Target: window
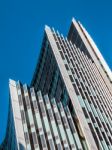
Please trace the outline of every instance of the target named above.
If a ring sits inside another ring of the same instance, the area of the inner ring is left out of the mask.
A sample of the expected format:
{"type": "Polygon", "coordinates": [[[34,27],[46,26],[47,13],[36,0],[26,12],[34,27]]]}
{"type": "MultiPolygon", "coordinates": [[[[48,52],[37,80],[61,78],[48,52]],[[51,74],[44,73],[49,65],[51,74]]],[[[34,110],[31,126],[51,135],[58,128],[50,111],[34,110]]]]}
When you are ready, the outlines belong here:
{"type": "Polygon", "coordinates": [[[67,143],[65,139],[63,142],[65,145],[67,143]]]}
{"type": "Polygon", "coordinates": [[[42,147],[46,147],[45,135],[44,137],[43,133],[41,136],[40,134],[41,144],[42,142],[42,147]]]}
{"type": "Polygon", "coordinates": [[[72,59],[70,59],[73,66],[74,67],[75,67],[74,63],[72,59]]]}
{"type": "Polygon", "coordinates": [[[62,44],[61,47],[64,53],[65,53],[65,50],[62,44]]]}
{"type": "Polygon", "coordinates": [[[42,114],[46,114],[45,113],[44,103],[42,102],[40,102],[40,106],[42,114]]]}
{"type": "Polygon", "coordinates": [[[34,144],[34,145],[38,144],[37,141],[36,133],[34,132],[33,131],[32,136],[34,144]]]}
{"type": "Polygon", "coordinates": [[[26,104],[27,107],[30,108],[30,104],[29,97],[27,96],[25,96],[26,104]]]}
{"type": "Polygon", "coordinates": [[[62,51],[60,51],[61,56],[63,60],[65,59],[62,51]]]}
{"type": "Polygon", "coordinates": [[[93,127],[91,123],[88,123],[89,126],[93,136],[95,140],[97,146],[99,147],[99,144],[98,139],[95,132],[94,131],[93,127]]]}
{"type": "Polygon", "coordinates": [[[56,119],[59,125],[61,122],[58,112],[56,112],[55,115],[56,119]]]}
{"type": "Polygon", "coordinates": [[[85,90],[85,88],[82,82],[80,82],[83,90],[85,90]]]}
{"type": "Polygon", "coordinates": [[[53,120],[53,115],[51,109],[48,109],[48,113],[51,120],[53,120]]]}
{"type": "Polygon", "coordinates": [[[69,70],[69,68],[67,64],[65,64],[66,69],[69,70]]]}
{"type": "Polygon", "coordinates": [[[54,150],[53,140],[51,139],[49,139],[49,143],[50,147],[51,150],[54,150]]]}
{"type": "Polygon", "coordinates": [[[85,108],[83,106],[82,109],[86,118],[90,118],[89,117],[85,108]]]}
{"type": "Polygon", "coordinates": [[[67,55],[65,55],[66,58],[68,63],[70,63],[70,62],[67,55]]]}
{"type": "Polygon", "coordinates": [[[22,104],[22,95],[18,95],[19,103],[20,107],[22,104]]]}
{"type": "Polygon", "coordinates": [[[66,45],[63,38],[62,40],[63,44],[66,49],[66,45]]]}
{"type": "Polygon", "coordinates": [[[75,130],[73,122],[71,118],[68,118],[68,120],[72,133],[75,133],[75,130]]]}
{"type": "Polygon", "coordinates": [[[88,92],[84,92],[89,103],[91,103],[91,102],[87,93],[88,92]]]}
{"type": "Polygon", "coordinates": [[[67,114],[68,117],[70,114],[70,110],[69,112],[68,105],[65,109],[67,114]]]}
{"type": "Polygon", "coordinates": [[[21,110],[21,116],[23,125],[25,122],[25,115],[24,110],[21,110]]]}
{"type": "Polygon", "coordinates": [[[105,140],[107,145],[109,145],[109,143],[104,132],[102,132],[104,139],[105,140]]]}
{"type": "Polygon", "coordinates": [[[109,130],[112,135],[112,131],[108,123],[106,123],[109,130]]]}
{"type": "Polygon", "coordinates": [[[96,126],[95,130],[96,128],[97,135],[98,135],[100,140],[102,141],[103,140],[98,128],[96,126]]]}
{"type": "Polygon", "coordinates": [[[83,99],[85,99],[84,93],[83,92],[81,88],[79,88],[80,93],[83,99]]]}
{"type": "Polygon", "coordinates": [[[76,78],[75,80],[78,87],[79,86],[79,82],[76,78]]]}
{"type": "Polygon", "coordinates": [[[55,40],[56,41],[57,41],[56,36],[53,32],[53,36],[55,40]]]}
{"type": "Polygon", "coordinates": [[[92,112],[89,112],[92,122],[95,123],[95,120],[93,116],[92,112]]]}
{"type": "Polygon", "coordinates": [[[104,128],[106,132],[108,132],[107,128],[104,122],[102,122],[104,128]]]}
{"type": "Polygon", "coordinates": [[[79,95],[79,92],[75,84],[73,84],[74,90],[75,88],[76,95],[79,95]]]}
{"type": "Polygon", "coordinates": [[[71,82],[74,82],[74,80],[72,76],[73,75],[69,75],[71,82]]]}
{"type": "Polygon", "coordinates": [[[62,150],[61,144],[59,144],[61,143],[57,144],[57,148],[58,150],[62,150]]]}
{"type": "Polygon", "coordinates": [[[60,38],[58,34],[58,37],[59,43],[62,43],[60,38]]]}
{"type": "Polygon", "coordinates": [[[80,78],[79,74],[76,68],[74,68],[75,71],[78,78],[79,80],[80,78]]]}
{"type": "Polygon", "coordinates": [[[86,87],[87,90],[89,94],[90,96],[91,94],[87,86],[86,87]]]}
{"type": "Polygon", "coordinates": [[[60,51],[60,47],[58,42],[56,42],[58,48],[60,51]]]}
{"type": "Polygon", "coordinates": [[[71,57],[68,49],[66,49],[68,56],[71,57]]]}
{"type": "Polygon", "coordinates": [[[98,118],[99,117],[95,117],[98,124],[101,129],[101,124],[98,118]]]}
{"type": "Polygon", "coordinates": [[[33,101],[33,106],[35,111],[38,111],[37,101],[35,101],[37,100],[33,101]]]}
{"type": "Polygon", "coordinates": [[[30,143],[29,142],[29,136],[27,132],[24,133],[26,144],[30,143]]]}
{"type": "Polygon", "coordinates": [[[74,74],[74,71],[72,67],[71,70],[72,74],[74,74]]]}
{"type": "Polygon", "coordinates": [[[64,125],[68,123],[67,122],[65,116],[62,117],[64,125]]]}

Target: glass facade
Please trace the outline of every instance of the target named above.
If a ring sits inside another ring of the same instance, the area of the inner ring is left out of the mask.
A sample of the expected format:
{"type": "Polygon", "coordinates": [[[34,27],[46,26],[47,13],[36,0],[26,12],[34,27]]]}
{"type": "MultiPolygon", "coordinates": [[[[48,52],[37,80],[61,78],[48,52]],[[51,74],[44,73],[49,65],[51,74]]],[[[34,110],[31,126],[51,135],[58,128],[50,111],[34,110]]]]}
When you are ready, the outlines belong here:
{"type": "MultiPolygon", "coordinates": [[[[69,109],[68,105],[63,106],[61,101],[57,102],[54,97],[50,99],[48,95],[47,94],[43,96],[41,92],[42,91],[35,92],[34,88],[30,88],[26,85],[27,84],[23,85],[19,82],[16,82],[16,86],[17,98],[19,102],[20,112],[24,135],[25,145],[24,149],[30,150],[34,150],[45,149],[45,150],[49,149],[53,150],[58,149],[56,150],[69,149],[82,149],[82,144],[80,140],[80,138],[77,132],[75,124],[72,117],[71,112],[69,109]]],[[[14,147],[17,145],[14,140],[18,140],[16,135],[15,137],[11,136],[16,134],[11,129],[14,128],[14,122],[11,124],[11,119],[10,121],[9,121],[11,125],[7,125],[9,126],[7,127],[11,130],[7,129],[8,136],[7,134],[6,139],[6,140],[3,145],[3,149],[9,150],[9,149],[13,150],[17,149],[22,150],[20,146],[14,147]]],[[[9,120],[13,117],[9,116],[9,120]]],[[[17,127],[16,124],[15,122],[15,127],[17,127]]]]}
{"type": "Polygon", "coordinates": [[[112,150],[112,107],[111,103],[112,99],[112,92],[111,77],[109,74],[108,68],[103,61],[103,60],[91,38],[89,36],[87,32],[81,24],[73,19],[70,28],[67,38],[47,26],[45,27],[45,31],[39,58],[32,81],[30,87],[23,85],[19,82],[11,81],[10,86],[10,93],[11,97],[9,118],[8,123],[7,133],[1,149],[16,149],[20,150],[24,149],[31,150],[48,150],[46,149],[57,150],[65,149],[67,150],[71,149],[78,150],[112,150]]]}
{"type": "MultiPolygon", "coordinates": [[[[59,61],[65,68],[73,87],[79,103],[82,109],[83,113],[96,145],[98,149],[112,149],[112,125],[111,104],[112,94],[110,90],[111,83],[108,79],[107,72],[104,79],[104,73],[102,73],[102,64],[99,69],[98,63],[93,56],[97,56],[96,60],[100,61],[100,60],[93,50],[91,43],[89,43],[89,39],[86,38],[87,41],[85,42],[81,35],[82,33],[85,36],[84,30],[80,35],[79,30],[75,26],[73,20],[68,34],[68,38],[64,38],[62,34],[61,35],[53,29],[48,29],[45,34],[44,43],[47,43],[48,49],[48,53],[52,53],[50,56],[44,53],[49,59],[47,60],[54,59],[50,63],[45,60],[47,63],[47,67],[53,71],[52,66],[53,64],[55,67],[55,73],[47,75],[43,68],[44,75],[48,77],[52,84],[50,86],[48,80],[48,86],[51,90],[46,91],[51,98],[55,96],[57,101],[61,101],[63,105],[68,105],[69,109],[72,110],[72,117],[77,118],[76,112],[76,108],[72,104],[68,89],[63,78],[63,68],[60,69],[59,61]],[[89,48],[86,42],[88,42],[92,48],[93,54],[88,50],[89,48]],[[52,39],[49,39],[49,33],[51,37],[52,35],[52,39]],[[57,57],[60,59],[56,59],[57,55],[61,55],[57,57]]],[[[32,81],[32,85],[36,88],[41,89],[41,81],[35,73],[32,81]],[[35,83],[37,79],[38,83],[40,80],[40,85],[35,83]]],[[[85,137],[84,133],[81,133],[83,146],[88,141],[85,137]]],[[[79,134],[80,136],[80,132],[81,124],[77,125],[77,120],[74,119],[79,134]]],[[[39,76],[40,72],[37,68],[36,72],[39,76]]],[[[41,54],[40,59],[42,62],[43,57],[41,54]]],[[[44,47],[47,44],[43,44],[44,47]]],[[[41,78],[45,78],[42,75],[41,78]]]]}
{"type": "Polygon", "coordinates": [[[16,136],[15,133],[16,135],[15,130],[14,121],[13,116],[11,103],[10,101],[9,106],[8,118],[7,125],[6,134],[5,139],[2,144],[0,148],[0,150],[10,150],[8,149],[13,150],[18,149],[17,146],[16,136]]]}

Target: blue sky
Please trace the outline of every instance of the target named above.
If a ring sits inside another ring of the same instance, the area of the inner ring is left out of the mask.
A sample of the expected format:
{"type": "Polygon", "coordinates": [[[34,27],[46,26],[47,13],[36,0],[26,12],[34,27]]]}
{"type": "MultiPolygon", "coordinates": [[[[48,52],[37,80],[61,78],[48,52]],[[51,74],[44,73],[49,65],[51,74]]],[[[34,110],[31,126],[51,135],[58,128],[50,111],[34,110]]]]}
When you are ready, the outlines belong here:
{"type": "Polygon", "coordinates": [[[5,133],[7,117],[8,109],[9,93],[8,82],[9,78],[22,81],[24,83],[30,84],[32,77],[36,64],[42,40],[44,27],[46,24],[57,29],[66,36],[72,17],[74,17],[81,21],[88,31],[93,38],[97,45],[110,67],[112,69],[112,0],[96,0],[92,1],[88,0],[2,0],[0,2],[0,143],[4,137],[5,133]]]}

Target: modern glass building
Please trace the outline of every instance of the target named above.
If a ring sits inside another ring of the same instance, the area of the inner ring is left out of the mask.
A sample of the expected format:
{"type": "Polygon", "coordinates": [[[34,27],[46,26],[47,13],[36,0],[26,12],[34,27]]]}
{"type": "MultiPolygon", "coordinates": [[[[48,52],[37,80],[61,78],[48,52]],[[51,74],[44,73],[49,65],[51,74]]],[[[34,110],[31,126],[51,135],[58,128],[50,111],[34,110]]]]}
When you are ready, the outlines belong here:
{"type": "Polygon", "coordinates": [[[40,55],[35,71],[31,84],[29,87],[27,85],[23,85],[19,82],[16,82],[10,79],[10,100],[8,125],[5,139],[0,149],[15,149],[22,150],[20,149],[35,150],[39,149],[50,150],[59,150],[63,149],[67,150],[71,149],[80,150],[112,150],[112,74],[109,68],[97,47],[92,39],[80,22],[75,21],[73,18],[72,21],[67,38],[57,32],[52,28],[45,26],[44,36],[40,53],[40,55]]]}

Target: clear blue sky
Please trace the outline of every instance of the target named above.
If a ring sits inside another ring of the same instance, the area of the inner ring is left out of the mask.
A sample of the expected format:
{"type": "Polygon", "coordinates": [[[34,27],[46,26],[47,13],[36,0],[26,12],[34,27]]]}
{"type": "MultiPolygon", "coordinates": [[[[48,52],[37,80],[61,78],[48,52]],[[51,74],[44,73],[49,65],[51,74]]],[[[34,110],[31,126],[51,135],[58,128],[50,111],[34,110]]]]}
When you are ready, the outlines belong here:
{"type": "Polygon", "coordinates": [[[5,134],[6,125],[8,109],[9,94],[8,83],[9,77],[15,80],[19,80],[25,83],[25,82],[29,84],[31,80],[36,64],[40,48],[43,35],[44,25],[46,24],[54,27],[66,36],[72,17],[74,17],[81,21],[88,31],[93,38],[100,50],[112,70],[112,1],[110,0],[51,0],[1,0],[0,3],[0,142],[1,142],[5,134]]]}

